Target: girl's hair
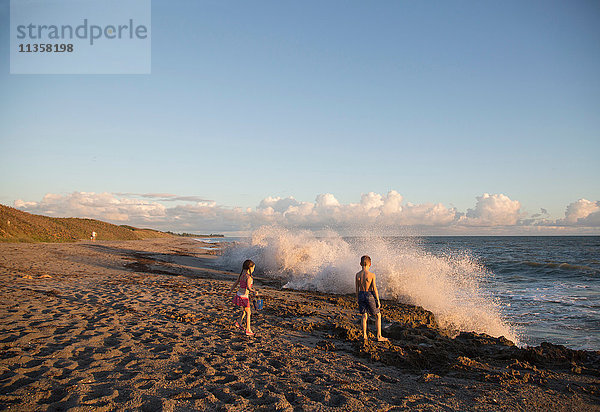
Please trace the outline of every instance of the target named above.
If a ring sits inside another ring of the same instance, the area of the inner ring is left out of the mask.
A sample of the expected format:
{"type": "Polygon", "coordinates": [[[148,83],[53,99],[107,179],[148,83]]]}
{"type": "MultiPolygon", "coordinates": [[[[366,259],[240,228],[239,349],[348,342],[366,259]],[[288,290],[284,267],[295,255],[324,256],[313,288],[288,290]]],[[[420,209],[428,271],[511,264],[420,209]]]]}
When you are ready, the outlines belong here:
{"type": "Polygon", "coordinates": [[[243,262],[242,271],[240,272],[239,279],[241,279],[242,274],[243,276],[244,271],[249,271],[251,267],[254,267],[255,265],[255,264],[252,260],[248,259],[243,262]]]}

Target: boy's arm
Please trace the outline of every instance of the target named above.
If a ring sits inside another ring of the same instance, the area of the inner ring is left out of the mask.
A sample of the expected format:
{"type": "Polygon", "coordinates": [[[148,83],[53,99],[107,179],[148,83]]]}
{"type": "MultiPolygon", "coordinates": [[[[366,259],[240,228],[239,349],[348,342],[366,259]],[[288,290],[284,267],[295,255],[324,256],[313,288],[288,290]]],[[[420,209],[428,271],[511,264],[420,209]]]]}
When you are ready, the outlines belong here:
{"type": "Polygon", "coordinates": [[[359,277],[358,273],[355,277],[355,284],[356,294],[356,298],[358,301],[359,289],[359,282],[358,275],[359,277]]]}
{"type": "Polygon", "coordinates": [[[373,288],[373,292],[375,296],[377,304],[377,307],[380,308],[381,306],[377,288],[376,283],[376,277],[374,273],[373,276],[372,284],[373,288]]]}

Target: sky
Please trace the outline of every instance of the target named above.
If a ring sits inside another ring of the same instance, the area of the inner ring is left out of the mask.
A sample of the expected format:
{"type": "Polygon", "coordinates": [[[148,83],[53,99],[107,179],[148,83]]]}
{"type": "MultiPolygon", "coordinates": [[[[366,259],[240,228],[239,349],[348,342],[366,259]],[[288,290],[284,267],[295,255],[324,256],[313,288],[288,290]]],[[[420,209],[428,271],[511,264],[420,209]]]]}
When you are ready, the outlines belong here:
{"type": "Polygon", "coordinates": [[[327,227],[349,232],[357,225],[428,234],[600,234],[600,3],[593,1],[459,1],[439,2],[393,1],[366,2],[358,1],[152,1],[151,74],[66,75],[10,75],[10,1],[0,1],[0,203],[49,216],[87,217],[166,230],[244,233],[267,223],[318,230],[327,227]]]}

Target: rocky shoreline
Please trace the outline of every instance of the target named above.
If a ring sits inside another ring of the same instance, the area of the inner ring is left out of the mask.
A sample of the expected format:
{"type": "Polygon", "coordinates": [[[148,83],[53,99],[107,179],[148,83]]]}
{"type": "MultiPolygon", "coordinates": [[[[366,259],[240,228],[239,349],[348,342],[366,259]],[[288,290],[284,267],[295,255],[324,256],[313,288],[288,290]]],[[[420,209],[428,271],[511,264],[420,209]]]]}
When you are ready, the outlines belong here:
{"type": "Polygon", "coordinates": [[[14,410],[240,410],[573,410],[600,411],[600,352],[579,351],[548,343],[521,349],[508,340],[469,332],[456,335],[438,327],[434,315],[422,308],[390,301],[382,301],[384,332],[390,343],[362,342],[354,297],[278,289],[269,279],[256,279],[266,307],[253,315],[256,337],[247,339],[232,325],[235,314],[227,291],[236,274],[217,267],[213,251],[198,249],[198,242],[190,239],[156,239],[139,241],[84,242],[71,244],[0,244],[0,408],[14,410]]]}

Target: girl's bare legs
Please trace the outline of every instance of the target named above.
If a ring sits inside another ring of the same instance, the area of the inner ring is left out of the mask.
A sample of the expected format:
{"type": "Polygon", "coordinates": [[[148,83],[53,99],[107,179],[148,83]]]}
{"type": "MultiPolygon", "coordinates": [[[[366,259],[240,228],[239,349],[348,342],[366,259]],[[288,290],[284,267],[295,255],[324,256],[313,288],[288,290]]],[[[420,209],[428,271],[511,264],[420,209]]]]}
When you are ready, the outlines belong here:
{"type": "Polygon", "coordinates": [[[234,325],[238,328],[243,328],[245,312],[243,307],[241,307],[241,317],[240,315],[239,320],[237,316],[236,315],[234,325]]]}
{"type": "MultiPolygon", "coordinates": [[[[251,311],[250,307],[246,307],[248,308],[244,308],[244,313],[246,316],[246,332],[248,333],[252,333],[250,325],[251,319],[251,311]]],[[[242,316],[242,321],[243,319],[243,314],[242,316]]]]}
{"type": "Polygon", "coordinates": [[[244,318],[246,314],[245,310],[246,309],[242,307],[241,316],[239,320],[239,324],[241,328],[242,326],[240,325],[244,325],[244,318]]]}

